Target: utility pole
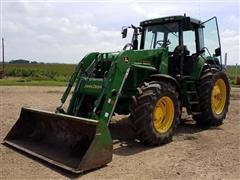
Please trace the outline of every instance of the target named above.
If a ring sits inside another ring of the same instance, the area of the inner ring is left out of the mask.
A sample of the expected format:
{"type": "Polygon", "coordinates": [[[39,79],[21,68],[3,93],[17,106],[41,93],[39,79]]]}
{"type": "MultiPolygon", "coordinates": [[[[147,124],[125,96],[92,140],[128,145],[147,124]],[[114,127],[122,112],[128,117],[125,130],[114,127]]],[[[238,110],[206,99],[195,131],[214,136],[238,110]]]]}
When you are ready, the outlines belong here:
{"type": "Polygon", "coordinates": [[[224,63],[224,67],[226,70],[227,64],[227,53],[225,53],[224,63]]]}
{"type": "Polygon", "coordinates": [[[235,83],[238,84],[239,83],[238,80],[238,64],[236,62],[235,71],[235,83]]]}
{"type": "Polygon", "coordinates": [[[2,38],[2,62],[3,72],[4,74],[4,62],[5,64],[4,59],[5,61],[4,56],[4,38],[2,38]]]}
{"type": "Polygon", "coordinates": [[[0,71],[0,79],[4,77],[4,67],[5,69],[4,65],[5,61],[4,63],[4,38],[2,38],[2,71],[0,71]]]}

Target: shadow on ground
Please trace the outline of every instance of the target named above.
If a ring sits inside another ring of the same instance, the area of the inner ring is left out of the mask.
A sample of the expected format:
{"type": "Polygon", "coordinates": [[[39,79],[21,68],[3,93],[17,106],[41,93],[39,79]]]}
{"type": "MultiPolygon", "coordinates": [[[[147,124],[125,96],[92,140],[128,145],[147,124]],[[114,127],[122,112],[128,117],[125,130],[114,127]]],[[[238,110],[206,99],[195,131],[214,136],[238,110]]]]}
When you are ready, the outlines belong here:
{"type": "MultiPolygon", "coordinates": [[[[113,141],[114,146],[113,153],[117,155],[124,156],[133,155],[137,153],[151,149],[155,148],[157,147],[147,146],[143,145],[142,143],[135,139],[135,135],[133,130],[132,129],[127,117],[124,118],[114,123],[110,124],[110,130],[112,135],[113,141]]],[[[200,127],[190,118],[185,118],[187,119],[182,119],[180,124],[177,129],[173,138],[173,141],[194,140],[198,139],[199,137],[198,132],[200,132],[206,130],[223,130],[219,127],[200,127]]]]}
{"type": "MultiPolygon", "coordinates": [[[[155,148],[162,148],[160,147],[145,146],[142,143],[135,139],[135,134],[131,127],[130,123],[127,117],[123,117],[125,118],[122,118],[117,121],[113,121],[109,126],[110,131],[111,131],[113,142],[113,154],[119,155],[122,156],[128,156],[136,154],[143,151],[149,150],[155,148]]],[[[190,140],[194,140],[198,138],[197,133],[207,129],[198,126],[192,121],[188,119],[182,119],[181,124],[179,125],[174,137],[173,141],[190,140]]],[[[6,146],[27,157],[32,159],[45,166],[51,169],[68,178],[73,179],[78,178],[84,175],[92,172],[98,169],[96,169],[85,172],[84,173],[76,174],[63,169],[42,160],[19,150],[8,145],[3,144],[6,146]]],[[[207,130],[221,130],[221,128],[210,128],[207,130]]],[[[103,168],[108,165],[104,165],[106,166],[100,167],[103,168]]]]}

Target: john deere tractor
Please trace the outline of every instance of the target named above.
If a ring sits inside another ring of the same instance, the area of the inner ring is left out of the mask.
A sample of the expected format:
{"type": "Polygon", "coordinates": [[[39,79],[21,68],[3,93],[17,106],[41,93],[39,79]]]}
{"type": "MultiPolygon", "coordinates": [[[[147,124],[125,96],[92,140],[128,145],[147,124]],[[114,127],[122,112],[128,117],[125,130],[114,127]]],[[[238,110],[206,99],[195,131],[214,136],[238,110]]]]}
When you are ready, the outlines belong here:
{"type": "Polygon", "coordinates": [[[139,27],[134,26],[124,27],[122,31],[123,39],[127,36],[128,29],[132,29],[133,34],[131,43],[125,45],[122,51],[101,53],[93,52],[85,56],[77,66],[61,99],[61,104],[54,113],[30,108],[22,108],[21,116],[5,138],[4,143],[51,163],[76,173],[96,168],[108,163],[112,160],[112,139],[108,127],[114,112],[121,114],[130,114],[130,120],[138,140],[145,144],[154,146],[169,143],[180,121],[182,109],[184,106],[198,125],[215,126],[221,125],[226,116],[228,109],[230,88],[228,79],[222,65],[221,48],[217,20],[216,16],[204,22],[185,16],[172,16],[142,21],[139,27]],[[64,110],[63,105],[70,94],[72,87],[74,88],[68,108],[64,110]]]}

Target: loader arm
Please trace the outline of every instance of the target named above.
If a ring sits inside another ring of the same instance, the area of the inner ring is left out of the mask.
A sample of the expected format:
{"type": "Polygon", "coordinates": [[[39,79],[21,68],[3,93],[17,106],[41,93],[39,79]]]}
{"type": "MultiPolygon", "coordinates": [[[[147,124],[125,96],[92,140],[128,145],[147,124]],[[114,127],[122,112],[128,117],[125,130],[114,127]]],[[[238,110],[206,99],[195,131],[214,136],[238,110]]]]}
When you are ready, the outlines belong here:
{"type": "MultiPolygon", "coordinates": [[[[83,70],[79,73],[73,73],[78,74],[74,81],[76,81],[75,88],[73,93],[66,113],[70,115],[93,119],[99,121],[104,121],[107,127],[115,110],[116,105],[123,89],[123,87],[129,74],[130,70],[137,69],[153,73],[157,73],[159,71],[164,67],[167,69],[167,56],[166,58],[167,50],[164,48],[161,49],[147,50],[132,51],[132,50],[123,51],[115,53],[95,53],[83,59],[81,63],[85,65],[83,70]],[[83,99],[87,97],[91,97],[94,101],[91,105],[93,106],[87,109],[88,114],[81,113],[81,111],[88,106],[88,101],[83,99]],[[106,65],[107,63],[107,69],[101,68],[106,65]],[[146,66],[146,59],[148,62],[148,66],[146,66]],[[101,71],[100,76],[97,74],[101,71]]],[[[69,86],[66,91],[68,93],[69,86]]],[[[81,69],[78,66],[77,70],[81,69]]],[[[168,73],[164,71],[163,71],[162,73],[168,73]]],[[[70,85],[73,83],[69,83],[70,85]]]]}
{"type": "Polygon", "coordinates": [[[61,112],[63,104],[64,104],[74,84],[77,78],[81,76],[85,72],[86,66],[87,68],[96,57],[99,53],[95,52],[94,52],[92,53],[91,53],[85,56],[82,61],[80,61],[78,65],[76,67],[74,72],[71,76],[69,80],[68,85],[61,99],[61,104],[57,109],[56,111],[59,112],[61,112]]]}
{"type": "MultiPolygon", "coordinates": [[[[74,91],[70,101],[69,108],[68,106],[67,114],[78,116],[78,112],[81,108],[81,106],[84,106],[82,99],[86,95],[83,93],[91,91],[95,93],[95,97],[94,106],[91,113],[90,119],[95,119],[99,121],[104,121],[108,125],[114,111],[117,102],[126,79],[130,70],[130,66],[131,66],[130,62],[124,61],[124,57],[127,52],[117,54],[116,56],[110,53],[104,53],[99,54],[95,53],[83,59],[81,63],[83,65],[84,63],[85,66],[83,71],[78,67],[73,75],[75,76],[75,80],[76,82],[74,91]],[[103,62],[109,62],[110,66],[107,73],[103,73],[103,77],[99,78],[95,77],[96,75],[96,66],[103,62]],[[74,74],[78,75],[76,76],[74,74]]],[[[73,83],[71,82],[67,88],[63,96],[65,100],[67,94],[69,94],[69,89],[73,83]]]]}

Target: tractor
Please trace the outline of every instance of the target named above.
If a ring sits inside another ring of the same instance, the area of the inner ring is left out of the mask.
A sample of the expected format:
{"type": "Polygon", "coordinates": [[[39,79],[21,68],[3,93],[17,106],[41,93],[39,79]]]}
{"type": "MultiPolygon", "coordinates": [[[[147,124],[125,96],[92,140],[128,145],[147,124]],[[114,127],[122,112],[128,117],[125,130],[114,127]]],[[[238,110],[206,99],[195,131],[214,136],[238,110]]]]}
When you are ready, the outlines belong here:
{"type": "Polygon", "coordinates": [[[62,97],[60,106],[56,108],[56,112],[51,112],[30,108],[23,107],[19,118],[15,124],[4,139],[3,143],[70,171],[77,173],[100,167],[112,161],[113,148],[111,134],[108,127],[114,113],[129,115],[129,120],[135,133],[136,139],[148,146],[157,146],[170,142],[181,119],[182,108],[186,108],[187,112],[199,126],[218,126],[222,124],[228,111],[230,91],[230,86],[225,70],[222,65],[221,47],[217,19],[214,17],[204,22],[185,15],[181,16],[170,16],[142,21],[138,27],[133,25],[122,28],[122,38],[126,37],[130,29],[133,33],[131,43],[126,44],[122,51],[101,53],[97,52],[89,53],[80,61],[72,75],[62,97]],[[67,109],[62,106],[70,96],[70,101],[67,109]]]}

